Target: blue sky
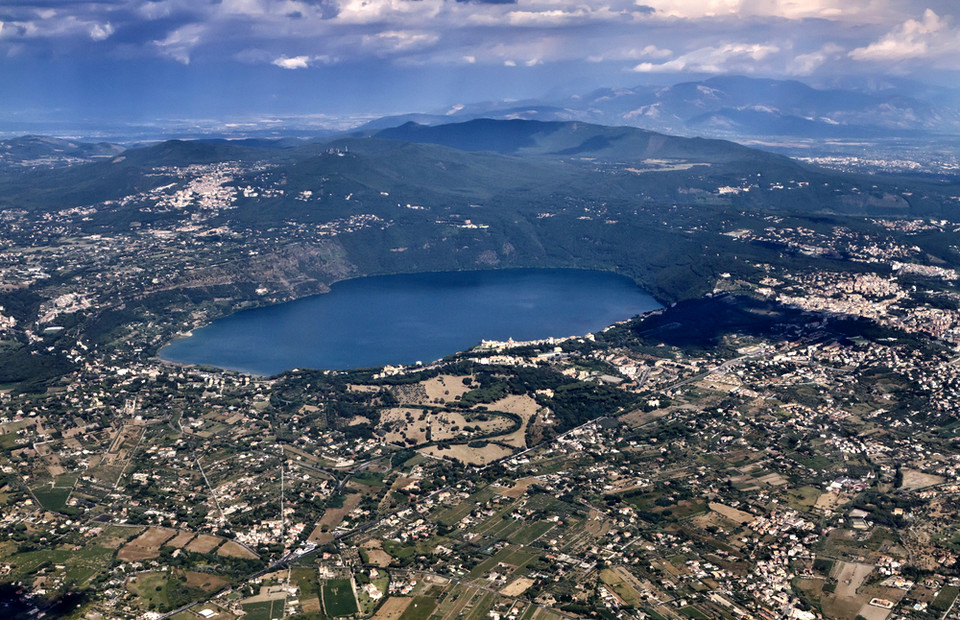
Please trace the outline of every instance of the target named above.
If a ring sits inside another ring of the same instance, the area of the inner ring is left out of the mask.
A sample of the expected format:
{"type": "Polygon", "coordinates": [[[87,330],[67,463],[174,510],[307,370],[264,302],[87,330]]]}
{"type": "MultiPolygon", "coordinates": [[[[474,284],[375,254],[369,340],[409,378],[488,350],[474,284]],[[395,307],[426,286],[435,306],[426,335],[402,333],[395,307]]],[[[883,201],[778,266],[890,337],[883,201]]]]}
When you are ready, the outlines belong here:
{"type": "Polygon", "coordinates": [[[648,82],[670,83],[702,75],[728,73],[818,81],[848,75],[894,75],[960,85],[960,22],[956,0],[520,0],[0,0],[0,123],[43,121],[82,122],[280,122],[294,117],[322,124],[340,119],[413,111],[435,111],[459,103],[588,91],[598,86],[628,86],[648,82]]]}

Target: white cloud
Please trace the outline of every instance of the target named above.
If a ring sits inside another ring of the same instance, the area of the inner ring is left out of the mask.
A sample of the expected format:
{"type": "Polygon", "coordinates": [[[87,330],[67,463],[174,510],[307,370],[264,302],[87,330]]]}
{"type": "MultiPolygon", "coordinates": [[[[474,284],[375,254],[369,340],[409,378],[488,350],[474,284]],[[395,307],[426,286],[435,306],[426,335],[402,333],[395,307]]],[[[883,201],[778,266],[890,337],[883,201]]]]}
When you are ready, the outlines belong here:
{"type": "Polygon", "coordinates": [[[200,44],[202,36],[207,29],[201,24],[188,24],[169,33],[164,39],[154,41],[153,44],[159,49],[161,53],[185,65],[189,65],[191,51],[200,44]]]}
{"type": "Polygon", "coordinates": [[[649,58],[656,59],[667,58],[673,55],[672,51],[668,49],[663,49],[659,48],[655,45],[648,45],[640,51],[639,58],[649,58]]]}
{"type": "Polygon", "coordinates": [[[409,31],[389,30],[370,35],[363,35],[362,40],[364,45],[375,49],[379,52],[393,53],[427,47],[436,43],[439,39],[439,35],[429,32],[409,31]]]}
{"type": "Polygon", "coordinates": [[[755,72],[757,63],[780,51],[778,46],[767,44],[728,43],[717,47],[704,47],[663,63],[642,62],[632,69],[637,72],[646,73],[690,71],[712,73],[722,73],[732,71],[755,72]]]}
{"type": "Polygon", "coordinates": [[[791,75],[800,76],[809,75],[824,65],[829,60],[837,59],[843,53],[844,49],[834,43],[828,43],[816,51],[796,56],[787,66],[787,73],[791,75]]]}
{"type": "Polygon", "coordinates": [[[956,31],[949,31],[946,22],[931,9],[926,9],[922,21],[910,19],[877,41],[867,46],[857,48],[848,53],[853,60],[868,61],[895,61],[923,57],[943,51],[944,45],[956,47],[958,34],[956,31]],[[951,40],[946,42],[944,35],[951,40]]]}
{"type": "Polygon", "coordinates": [[[690,19],[732,17],[741,18],[763,17],[782,18],[791,20],[813,18],[847,21],[873,22],[878,21],[894,12],[896,2],[892,0],[696,0],[644,0],[644,3],[654,8],[659,16],[690,19]]]}
{"type": "Polygon", "coordinates": [[[290,57],[282,56],[273,60],[272,64],[281,68],[290,70],[297,69],[307,68],[311,60],[309,56],[302,56],[290,57]]]}
{"type": "Polygon", "coordinates": [[[99,24],[94,24],[90,30],[90,38],[95,41],[102,41],[107,39],[113,34],[114,30],[113,26],[108,22],[102,26],[99,24]]]}

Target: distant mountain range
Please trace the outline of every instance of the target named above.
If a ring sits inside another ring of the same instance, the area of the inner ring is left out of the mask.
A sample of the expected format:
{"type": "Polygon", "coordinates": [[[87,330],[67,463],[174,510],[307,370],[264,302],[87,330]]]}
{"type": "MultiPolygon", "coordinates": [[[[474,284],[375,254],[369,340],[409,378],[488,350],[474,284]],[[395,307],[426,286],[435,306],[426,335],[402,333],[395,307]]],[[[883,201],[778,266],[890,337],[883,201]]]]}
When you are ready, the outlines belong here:
{"type": "Polygon", "coordinates": [[[960,134],[960,93],[944,89],[910,88],[908,84],[873,84],[871,88],[815,88],[797,81],[725,76],[661,87],[643,86],[633,88],[603,89],[557,101],[536,100],[468,105],[444,115],[418,114],[381,118],[360,128],[365,131],[375,131],[412,121],[421,124],[440,124],[479,118],[567,121],[577,120],[608,125],[626,125],[680,135],[696,135],[741,139],[765,136],[788,136],[806,138],[884,138],[915,135],[918,131],[936,134],[960,134]]]}
{"type": "Polygon", "coordinates": [[[123,146],[107,143],[92,143],[41,136],[26,135],[21,137],[0,141],[0,170],[60,167],[95,161],[116,156],[124,150],[123,146]]]}

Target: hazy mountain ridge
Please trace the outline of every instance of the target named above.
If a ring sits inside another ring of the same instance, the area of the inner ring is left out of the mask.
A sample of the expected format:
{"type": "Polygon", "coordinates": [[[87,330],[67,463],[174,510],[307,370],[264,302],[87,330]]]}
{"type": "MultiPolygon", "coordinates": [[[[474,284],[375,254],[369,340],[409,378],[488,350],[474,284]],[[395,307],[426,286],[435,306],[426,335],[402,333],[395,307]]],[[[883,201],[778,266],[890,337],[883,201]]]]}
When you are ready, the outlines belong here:
{"type": "Polygon", "coordinates": [[[0,141],[0,169],[59,167],[91,162],[116,156],[126,150],[123,146],[106,142],[92,143],[51,137],[47,136],[27,135],[0,141]]]}
{"type": "Polygon", "coordinates": [[[540,100],[493,102],[460,106],[443,114],[419,114],[384,117],[361,127],[361,131],[377,131],[412,121],[419,124],[436,125],[481,118],[553,121],[582,121],[607,125],[627,125],[677,135],[699,135],[732,139],[762,136],[789,136],[805,138],[887,138],[925,132],[944,134],[960,134],[960,95],[950,89],[919,86],[909,82],[849,83],[819,88],[794,80],[763,79],[737,76],[721,76],[698,81],[683,82],[668,86],[641,86],[630,88],[606,88],[556,101],[540,100]]]}

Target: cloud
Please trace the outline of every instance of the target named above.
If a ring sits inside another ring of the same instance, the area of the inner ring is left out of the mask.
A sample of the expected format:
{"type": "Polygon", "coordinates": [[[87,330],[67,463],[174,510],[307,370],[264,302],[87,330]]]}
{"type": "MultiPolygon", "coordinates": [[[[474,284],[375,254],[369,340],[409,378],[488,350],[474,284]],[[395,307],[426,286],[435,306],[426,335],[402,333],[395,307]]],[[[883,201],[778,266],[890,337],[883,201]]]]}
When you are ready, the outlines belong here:
{"type": "Polygon", "coordinates": [[[823,66],[829,60],[837,59],[844,51],[842,47],[832,43],[828,43],[816,51],[804,54],[797,55],[787,66],[786,73],[790,75],[799,76],[810,75],[823,66]]]}
{"type": "Polygon", "coordinates": [[[153,42],[160,53],[185,65],[189,65],[191,52],[201,41],[206,29],[202,24],[189,24],[169,32],[165,38],[153,42]]]}
{"type": "Polygon", "coordinates": [[[309,67],[310,57],[308,56],[302,56],[290,57],[282,56],[272,61],[272,64],[284,69],[300,69],[309,67]]]}
{"type": "Polygon", "coordinates": [[[114,30],[113,26],[108,22],[102,26],[99,24],[94,24],[90,29],[90,38],[95,41],[102,41],[107,39],[113,34],[114,30]]]}
{"type": "Polygon", "coordinates": [[[878,40],[864,47],[859,47],[849,52],[849,57],[859,61],[898,61],[906,59],[919,58],[943,51],[944,44],[956,46],[958,32],[949,30],[945,20],[932,10],[927,8],[921,21],[910,19],[878,40]],[[945,34],[951,41],[944,41],[945,34]]]}
{"type": "Polygon", "coordinates": [[[894,11],[894,0],[695,0],[647,0],[659,16],[686,19],[719,18],[733,17],[742,19],[760,17],[799,20],[813,18],[847,21],[871,21],[880,19],[894,11]]]}
{"type": "Polygon", "coordinates": [[[642,62],[634,67],[633,71],[643,73],[659,73],[687,71],[709,73],[742,72],[753,73],[757,63],[780,51],[778,46],[769,44],[728,43],[717,47],[706,47],[695,50],[663,63],[642,62]]]}
{"type": "Polygon", "coordinates": [[[393,53],[412,50],[433,45],[440,39],[438,34],[426,32],[389,30],[371,35],[363,36],[362,41],[365,46],[376,49],[380,53],[393,53]]]}
{"type": "Polygon", "coordinates": [[[855,70],[857,63],[871,62],[883,72],[883,63],[935,58],[937,66],[960,68],[960,37],[952,22],[957,9],[955,0],[845,0],[638,0],[531,0],[69,0],[0,0],[0,58],[14,50],[38,58],[160,57],[185,64],[223,61],[299,70],[321,64],[374,62],[406,67],[446,67],[468,64],[499,68],[509,61],[532,72],[549,72],[562,63],[590,63],[591,71],[621,76],[626,69],[644,73],[685,72],[734,72],[799,76],[855,70]]]}

